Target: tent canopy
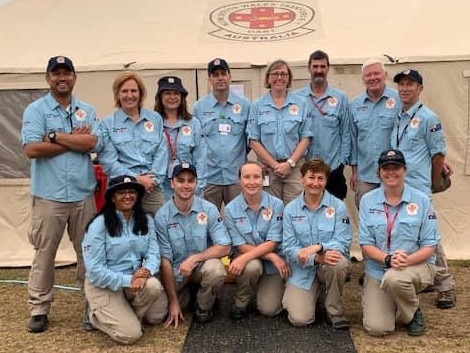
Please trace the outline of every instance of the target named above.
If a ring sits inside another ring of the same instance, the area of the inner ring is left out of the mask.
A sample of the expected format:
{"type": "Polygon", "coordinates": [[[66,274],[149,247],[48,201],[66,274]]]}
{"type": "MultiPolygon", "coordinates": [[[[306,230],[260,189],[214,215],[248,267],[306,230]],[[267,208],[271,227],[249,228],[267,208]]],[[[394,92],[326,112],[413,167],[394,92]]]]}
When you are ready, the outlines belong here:
{"type": "Polygon", "coordinates": [[[361,63],[365,58],[388,56],[401,62],[468,59],[470,55],[470,25],[468,18],[470,4],[464,0],[454,0],[448,6],[437,0],[397,0],[390,4],[372,0],[347,1],[337,0],[254,1],[216,0],[185,1],[119,0],[11,0],[0,8],[0,21],[2,25],[0,43],[4,44],[0,61],[0,73],[43,72],[45,63],[49,57],[60,53],[72,57],[79,71],[108,70],[121,69],[125,66],[135,69],[161,69],[202,68],[215,56],[226,57],[234,67],[263,65],[279,57],[285,57],[291,62],[304,62],[313,48],[321,48],[329,53],[334,63],[361,63]]]}

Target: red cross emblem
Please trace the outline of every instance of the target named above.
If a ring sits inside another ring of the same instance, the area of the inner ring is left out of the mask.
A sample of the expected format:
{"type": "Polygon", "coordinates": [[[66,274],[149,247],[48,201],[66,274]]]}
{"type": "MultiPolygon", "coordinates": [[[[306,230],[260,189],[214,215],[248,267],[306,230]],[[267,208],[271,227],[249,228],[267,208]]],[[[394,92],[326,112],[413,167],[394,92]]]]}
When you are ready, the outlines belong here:
{"type": "Polygon", "coordinates": [[[233,107],[233,113],[237,114],[240,113],[241,109],[241,106],[239,104],[235,104],[233,107]]]}
{"type": "Polygon", "coordinates": [[[407,205],[406,210],[408,215],[416,215],[418,212],[419,206],[415,203],[411,203],[407,205]]]}
{"type": "Polygon", "coordinates": [[[143,125],[145,126],[145,130],[148,132],[153,132],[154,130],[154,126],[152,122],[147,122],[143,125]]]}
{"type": "Polygon", "coordinates": [[[327,218],[331,218],[333,217],[335,213],[335,209],[333,207],[329,207],[325,210],[325,214],[327,218]]]}
{"type": "Polygon", "coordinates": [[[183,135],[187,136],[191,134],[191,128],[188,126],[184,126],[182,129],[182,131],[183,135]]]}
{"type": "Polygon", "coordinates": [[[262,216],[263,220],[267,221],[271,219],[272,215],[272,211],[268,208],[267,208],[262,211],[262,216]]]}
{"type": "Polygon", "coordinates": [[[272,7],[255,7],[248,10],[237,11],[230,14],[229,19],[232,23],[241,25],[245,27],[249,27],[251,29],[267,29],[275,27],[276,22],[282,22],[291,21],[295,19],[295,13],[291,11],[287,10],[281,10],[277,9],[277,11],[272,7]]]}
{"type": "Polygon", "coordinates": [[[207,224],[207,216],[204,212],[200,212],[197,216],[197,218],[198,224],[203,225],[207,224]]]}
{"type": "Polygon", "coordinates": [[[85,120],[86,116],[86,112],[84,110],[80,109],[76,111],[75,114],[76,119],[81,121],[85,120]]]}
{"type": "Polygon", "coordinates": [[[389,109],[393,109],[395,106],[395,100],[393,98],[389,98],[386,102],[386,108],[389,109]]]}
{"type": "Polygon", "coordinates": [[[292,105],[290,108],[290,113],[293,115],[298,115],[299,109],[297,105],[292,105]]]}

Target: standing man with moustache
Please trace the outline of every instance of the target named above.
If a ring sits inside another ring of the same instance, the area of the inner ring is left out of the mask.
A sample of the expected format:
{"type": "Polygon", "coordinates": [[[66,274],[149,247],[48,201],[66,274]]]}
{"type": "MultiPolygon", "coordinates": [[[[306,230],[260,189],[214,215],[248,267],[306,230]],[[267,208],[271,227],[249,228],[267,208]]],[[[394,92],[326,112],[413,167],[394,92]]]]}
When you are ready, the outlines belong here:
{"type": "Polygon", "coordinates": [[[48,317],[53,299],[53,290],[55,269],[54,264],[56,253],[66,227],[77,255],[77,282],[83,287],[85,272],[83,263],[81,245],[86,225],[92,218],[96,212],[93,194],[96,185],[90,153],[97,143],[98,129],[95,111],[90,105],[81,101],[72,94],[77,77],[73,63],[68,57],[58,56],[49,59],[45,77],[50,89],[50,93],[30,104],[23,113],[23,125],[21,133],[22,142],[26,156],[31,159],[31,174],[32,216],[29,240],[35,251],[28,281],[28,300],[30,315],[28,329],[32,334],[47,331],[48,317]]]}
{"type": "Polygon", "coordinates": [[[237,174],[240,167],[246,160],[248,151],[247,144],[246,128],[250,105],[248,101],[230,92],[231,74],[228,63],[224,59],[216,58],[208,63],[208,79],[213,92],[194,103],[193,116],[197,117],[201,123],[206,156],[206,174],[204,178],[207,185],[204,189],[204,198],[217,206],[220,211],[222,204],[227,204],[241,192],[237,174]]]}
{"type": "Polygon", "coordinates": [[[321,50],[317,50],[310,55],[308,63],[308,70],[310,74],[311,80],[310,84],[294,92],[306,98],[308,103],[309,110],[306,117],[313,120],[313,139],[307,150],[306,159],[320,158],[326,162],[332,169],[326,188],[331,194],[341,199],[345,199],[347,194],[347,187],[346,180],[343,173],[344,165],[349,163],[349,159],[351,150],[350,119],[347,95],[342,91],[331,86],[327,80],[330,66],[329,55],[321,50]]]}

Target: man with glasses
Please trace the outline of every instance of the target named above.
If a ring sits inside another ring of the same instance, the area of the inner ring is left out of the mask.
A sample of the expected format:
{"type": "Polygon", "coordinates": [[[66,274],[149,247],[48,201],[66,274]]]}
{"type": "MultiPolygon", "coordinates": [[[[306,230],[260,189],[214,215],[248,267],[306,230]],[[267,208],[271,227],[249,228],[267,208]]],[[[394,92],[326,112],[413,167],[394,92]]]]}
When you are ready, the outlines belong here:
{"type": "Polygon", "coordinates": [[[97,143],[97,122],[94,109],[88,104],[77,99],[72,93],[76,80],[76,75],[72,60],[63,56],[57,56],[50,59],[47,66],[46,80],[50,87],[50,93],[30,104],[24,111],[21,138],[26,156],[31,159],[32,222],[29,234],[29,239],[35,250],[28,282],[28,288],[30,319],[28,330],[32,333],[44,332],[47,328],[50,309],[53,300],[54,268],[55,256],[66,227],[77,254],[77,281],[83,287],[84,273],[81,245],[86,225],[95,213],[93,193],[96,183],[90,153],[97,143]]]}
{"type": "Polygon", "coordinates": [[[342,91],[330,85],[327,80],[330,66],[329,56],[321,50],[317,50],[310,55],[308,63],[308,69],[311,79],[310,84],[294,92],[306,98],[308,103],[309,110],[306,117],[313,121],[313,138],[306,155],[307,160],[319,158],[325,161],[332,169],[326,188],[333,195],[341,199],[345,199],[347,194],[347,187],[346,180],[343,173],[344,167],[349,161],[351,145],[348,100],[346,94],[342,91]]]}

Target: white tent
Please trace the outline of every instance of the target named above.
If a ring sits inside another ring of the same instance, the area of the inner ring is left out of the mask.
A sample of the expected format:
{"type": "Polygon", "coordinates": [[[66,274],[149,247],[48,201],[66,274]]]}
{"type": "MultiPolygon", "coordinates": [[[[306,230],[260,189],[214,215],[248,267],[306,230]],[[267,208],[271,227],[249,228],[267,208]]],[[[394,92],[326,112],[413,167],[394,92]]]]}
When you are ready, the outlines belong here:
{"type": "MultiPolygon", "coordinates": [[[[329,54],[333,65],[330,71],[330,83],[345,90],[351,98],[363,90],[360,78],[360,64],[370,57],[380,57],[389,62],[389,76],[407,67],[418,69],[426,79],[423,101],[441,116],[448,145],[448,159],[455,167],[452,189],[435,197],[444,243],[450,258],[470,259],[470,242],[466,241],[470,226],[470,207],[465,200],[470,193],[469,111],[470,43],[468,39],[470,2],[458,0],[446,5],[436,0],[396,1],[389,5],[373,0],[345,1],[337,0],[239,1],[201,0],[197,1],[111,0],[2,0],[0,4],[0,43],[2,50],[0,57],[0,123],[2,128],[0,168],[0,186],[4,201],[0,205],[0,266],[21,266],[30,264],[32,249],[27,240],[30,212],[28,163],[18,142],[22,111],[27,103],[44,93],[47,86],[44,80],[45,65],[50,56],[67,54],[74,62],[79,75],[75,91],[80,98],[93,104],[101,118],[113,110],[111,85],[116,73],[126,68],[139,71],[148,87],[147,105],[151,108],[157,79],[166,74],[179,74],[190,93],[188,97],[191,103],[208,91],[205,68],[208,61],[216,57],[224,57],[231,65],[234,83],[242,87],[246,98],[255,98],[262,93],[262,78],[266,64],[280,57],[290,62],[294,73],[294,88],[307,83],[306,61],[310,52],[320,48],[329,54]]],[[[70,243],[64,242],[58,257],[59,261],[74,261],[70,243]]],[[[355,210],[350,202],[351,215],[355,218],[355,210]]]]}

